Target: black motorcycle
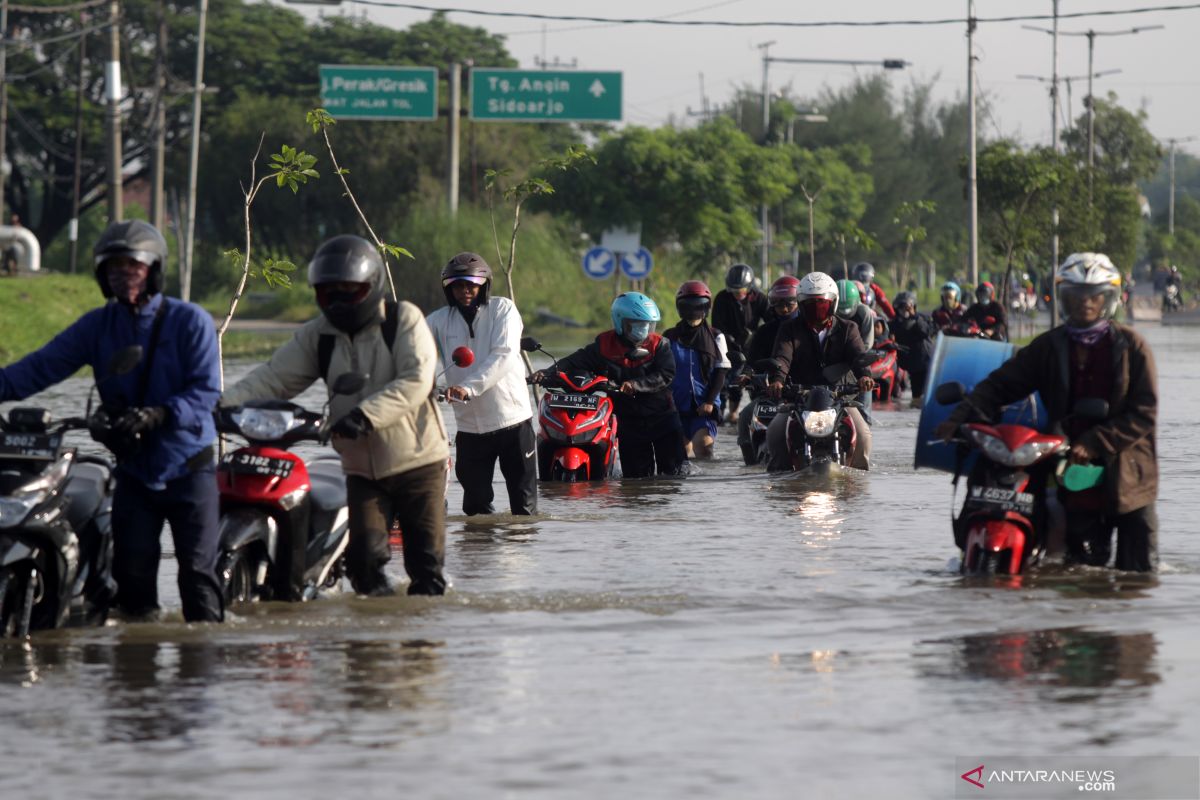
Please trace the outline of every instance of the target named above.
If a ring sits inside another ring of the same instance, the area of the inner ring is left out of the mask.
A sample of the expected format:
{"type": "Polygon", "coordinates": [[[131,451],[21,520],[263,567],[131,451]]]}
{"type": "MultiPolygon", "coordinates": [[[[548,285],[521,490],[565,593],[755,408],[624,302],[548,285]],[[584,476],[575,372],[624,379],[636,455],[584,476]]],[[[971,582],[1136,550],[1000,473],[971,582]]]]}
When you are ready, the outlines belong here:
{"type": "Polygon", "coordinates": [[[769,375],[765,370],[770,368],[769,364],[765,366],[755,365],[762,370],[751,375],[748,391],[751,407],[749,419],[749,442],[739,442],[745,465],[750,466],[766,463],[767,459],[766,438],[767,429],[779,411],[781,402],[768,396],[767,389],[769,382],[769,375]]]}
{"type": "MultiPolygon", "coordinates": [[[[104,624],[116,589],[112,576],[112,495],[115,487],[114,464],[106,457],[79,453],[64,443],[67,431],[89,429],[94,438],[105,439],[112,433],[105,414],[90,415],[91,399],[89,394],[88,416],[55,420],[47,409],[31,407],[14,407],[0,423],[0,637],[24,637],[33,630],[104,624]]],[[[117,352],[107,370],[112,376],[128,373],[141,361],[142,349],[135,346],[117,352]]]]}

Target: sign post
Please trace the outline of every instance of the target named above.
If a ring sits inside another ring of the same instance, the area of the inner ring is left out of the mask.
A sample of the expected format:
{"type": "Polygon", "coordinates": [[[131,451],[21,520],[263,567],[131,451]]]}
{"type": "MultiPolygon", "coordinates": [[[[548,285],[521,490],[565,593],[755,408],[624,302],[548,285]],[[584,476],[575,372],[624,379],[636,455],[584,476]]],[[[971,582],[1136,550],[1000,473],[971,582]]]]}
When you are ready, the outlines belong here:
{"type": "Polygon", "coordinates": [[[470,117],[478,121],[534,122],[575,122],[620,121],[622,117],[622,72],[543,71],[507,69],[473,68],[470,74],[470,117]]]}
{"type": "Polygon", "coordinates": [[[436,120],[438,76],[436,67],[395,67],[375,65],[320,65],[321,104],[335,119],[378,120],[436,120]]]}

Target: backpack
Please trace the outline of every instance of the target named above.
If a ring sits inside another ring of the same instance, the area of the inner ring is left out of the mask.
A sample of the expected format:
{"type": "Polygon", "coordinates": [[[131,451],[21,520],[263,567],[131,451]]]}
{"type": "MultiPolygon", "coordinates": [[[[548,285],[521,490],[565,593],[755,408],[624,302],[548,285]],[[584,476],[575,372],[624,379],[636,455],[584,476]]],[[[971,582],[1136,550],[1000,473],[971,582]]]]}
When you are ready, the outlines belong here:
{"type": "MultiPolygon", "coordinates": [[[[393,302],[385,302],[385,317],[381,324],[381,334],[389,352],[392,352],[398,329],[398,304],[393,302]]],[[[329,384],[328,373],[336,340],[336,336],[332,334],[320,334],[317,345],[319,374],[325,382],[329,384]]]]}

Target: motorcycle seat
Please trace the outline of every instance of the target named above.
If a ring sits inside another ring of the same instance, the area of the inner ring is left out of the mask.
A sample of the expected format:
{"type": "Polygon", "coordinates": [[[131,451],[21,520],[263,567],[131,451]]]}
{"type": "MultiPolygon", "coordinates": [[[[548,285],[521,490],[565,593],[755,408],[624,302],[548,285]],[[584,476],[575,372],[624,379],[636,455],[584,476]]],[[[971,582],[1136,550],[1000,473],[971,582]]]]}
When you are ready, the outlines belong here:
{"type": "Polygon", "coordinates": [[[333,511],[346,505],[347,500],[345,479],[340,460],[335,458],[317,459],[307,464],[312,490],[312,503],[318,509],[324,511],[333,511]]]}
{"type": "Polygon", "coordinates": [[[64,490],[67,518],[73,530],[80,531],[95,514],[106,493],[106,486],[110,477],[109,469],[94,463],[78,463],[73,466],[64,490]]]}

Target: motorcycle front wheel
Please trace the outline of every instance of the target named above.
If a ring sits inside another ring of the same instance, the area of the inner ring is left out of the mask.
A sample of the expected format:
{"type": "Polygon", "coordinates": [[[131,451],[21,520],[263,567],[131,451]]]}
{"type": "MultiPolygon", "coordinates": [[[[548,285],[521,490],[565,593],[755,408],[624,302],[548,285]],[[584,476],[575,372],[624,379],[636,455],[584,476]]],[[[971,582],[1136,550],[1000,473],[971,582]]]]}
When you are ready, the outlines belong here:
{"type": "Polygon", "coordinates": [[[19,565],[15,565],[4,569],[0,576],[0,638],[24,638],[29,632],[34,600],[34,582],[31,567],[19,565]]]}
{"type": "Polygon", "coordinates": [[[245,550],[239,550],[223,554],[218,572],[223,584],[224,600],[226,606],[236,603],[248,602],[254,599],[254,577],[257,566],[245,550]]]}

